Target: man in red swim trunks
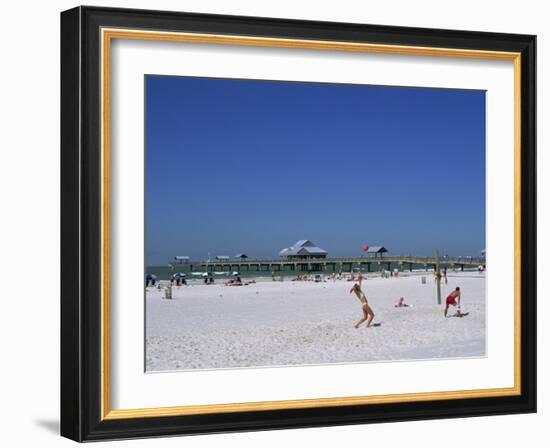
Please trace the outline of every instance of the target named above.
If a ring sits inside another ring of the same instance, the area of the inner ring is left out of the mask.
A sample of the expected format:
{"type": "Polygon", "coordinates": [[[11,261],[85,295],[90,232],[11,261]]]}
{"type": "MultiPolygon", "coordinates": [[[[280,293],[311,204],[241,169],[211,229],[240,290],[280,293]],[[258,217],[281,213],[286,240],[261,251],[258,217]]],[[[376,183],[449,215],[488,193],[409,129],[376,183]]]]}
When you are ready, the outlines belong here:
{"type": "Polygon", "coordinates": [[[444,312],[444,316],[447,317],[447,312],[450,305],[455,306],[459,305],[458,306],[460,310],[460,302],[461,296],[460,289],[461,288],[457,287],[454,291],[449,294],[446,300],[446,304],[444,312]]]}

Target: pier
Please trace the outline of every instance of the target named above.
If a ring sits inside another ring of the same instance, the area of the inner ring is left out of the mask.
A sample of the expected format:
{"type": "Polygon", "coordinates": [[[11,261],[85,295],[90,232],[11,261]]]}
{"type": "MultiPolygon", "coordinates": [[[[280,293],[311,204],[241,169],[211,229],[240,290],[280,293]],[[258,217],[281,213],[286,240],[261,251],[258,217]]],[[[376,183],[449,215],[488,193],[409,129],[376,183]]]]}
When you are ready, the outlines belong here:
{"type": "Polygon", "coordinates": [[[445,258],[414,256],[384,256],[382,257],[321,258],[294,259],[276,259],[254,260],[250,259],[242,260],[238,259],[205,261],[191,263],[191,270],[199,267],[207,271],[228,271],[260,272],[285,271],[308,272],[322,271],[327,272],[350,272],[357,269],[371,273],[375,265],[378,269],[391,269],[392,264],[398,266],[400,271],[413,270],[413,266],[422,266],[427,270],[434,270],[438,263],[442,266],[463,271],[466,266],[474,267],[481,266],[486,267],[486,258],[445,258]]]}

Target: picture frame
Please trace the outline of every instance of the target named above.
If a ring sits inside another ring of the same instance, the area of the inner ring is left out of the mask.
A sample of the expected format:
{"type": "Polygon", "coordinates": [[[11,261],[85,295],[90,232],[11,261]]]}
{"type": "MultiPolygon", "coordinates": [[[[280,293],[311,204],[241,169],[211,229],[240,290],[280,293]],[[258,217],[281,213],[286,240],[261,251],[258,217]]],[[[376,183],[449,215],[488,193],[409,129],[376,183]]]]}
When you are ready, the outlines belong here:
{"type": "Polygon", "coordinates": [[[80,442],[98,440],[339,425],[536,412],[536,36],[525,35],[262,18],[92,7],[78,7],[61,13],[61,399],[61,435],[80,442]],[[111,234],[111,94],[111,43],[118,39],[197,43],[216,46],[233,45],[257,49],[276,48],[355,53],[388,54],[465,59],[511,61],[514,67],[514,157],[514,240],[512,257],[514,264],[514,387],[485,389],[328,398],[320,396],[310,399],[195,405],[126,409],[111,409],[111,304],[110,250],[117,235],[111,234]]]}

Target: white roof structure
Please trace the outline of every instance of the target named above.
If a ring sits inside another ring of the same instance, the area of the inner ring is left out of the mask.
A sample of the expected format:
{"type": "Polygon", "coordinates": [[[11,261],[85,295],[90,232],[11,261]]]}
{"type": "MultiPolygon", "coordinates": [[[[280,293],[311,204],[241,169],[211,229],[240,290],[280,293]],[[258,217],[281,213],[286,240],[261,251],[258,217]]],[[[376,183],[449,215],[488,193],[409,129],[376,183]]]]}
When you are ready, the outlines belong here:
{"type": "Polygon", "coordinates": [[[229,260],[230,258],[229,256],[225,255],[220,255],[216,256],[216,259],[219,260],[229,260]]]}
{"type": "Polygon", "coordinates": [[[315,244],[309,240],[299,240],[293,245],[280,251],[278,255],[282,257],[297,256],[305,256],[310,255],[325,256],[329,253],[319,247],[315,246],[315,244]]]}
{"type": "Polygon", "coordinates": [[[367,254],[370,253],[378,254],[379,253],[385,253],[389,251],[383,246],[372,246],[371,248],[370,246],[366,252],[367,254]]]}
{"type": "Polygon", "coordinates": [[[174,259],[176,260],[183,261],[190,260],[190,257],[188,256],[175,256],[174,259]]]}

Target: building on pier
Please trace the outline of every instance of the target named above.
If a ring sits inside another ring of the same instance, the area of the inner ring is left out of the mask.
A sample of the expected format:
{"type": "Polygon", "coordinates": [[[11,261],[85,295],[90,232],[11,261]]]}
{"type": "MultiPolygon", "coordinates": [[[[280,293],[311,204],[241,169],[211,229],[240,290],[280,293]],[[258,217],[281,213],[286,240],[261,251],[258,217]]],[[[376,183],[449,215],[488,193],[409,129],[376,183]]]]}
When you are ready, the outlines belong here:
{"type": "Polygon", "coordinates": [[[365,252],[367,256],[375,257],[382,257],[384,253],[386,253],[389,251],[383,246],[371,246],[373,247],[369,247],[367,251],[365,252]]]}
{"type": "Polygon", "coordinates": [[[328,252],[321,248],[317,246],[309,240],[300,240],[293,245],[280,251],[278,256],[284,257],[288,259],[312,259],[327,258],[328,252]]]}

